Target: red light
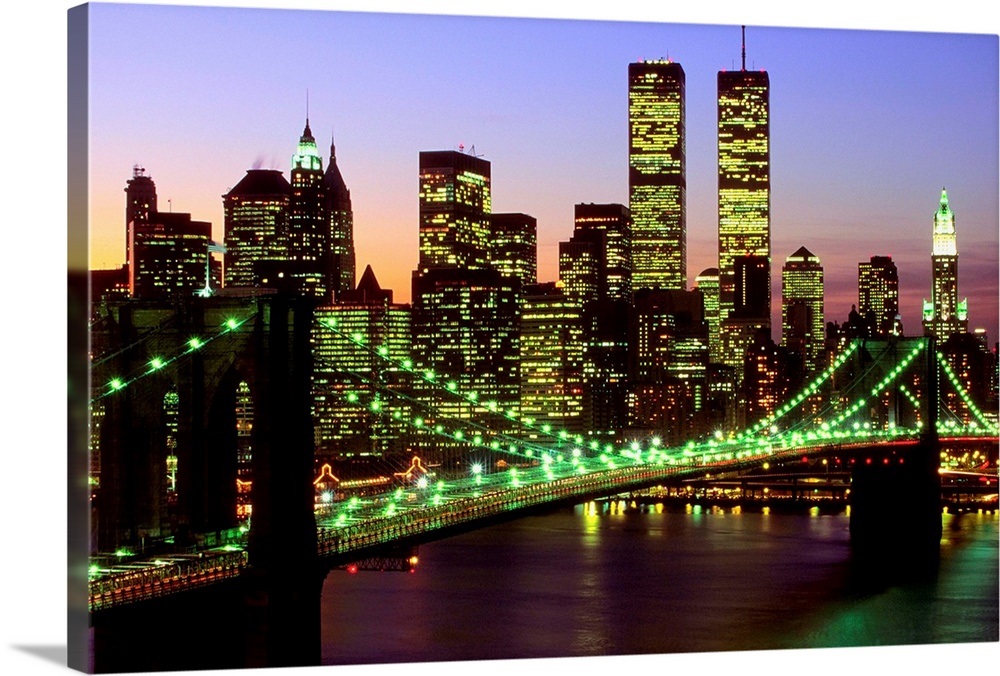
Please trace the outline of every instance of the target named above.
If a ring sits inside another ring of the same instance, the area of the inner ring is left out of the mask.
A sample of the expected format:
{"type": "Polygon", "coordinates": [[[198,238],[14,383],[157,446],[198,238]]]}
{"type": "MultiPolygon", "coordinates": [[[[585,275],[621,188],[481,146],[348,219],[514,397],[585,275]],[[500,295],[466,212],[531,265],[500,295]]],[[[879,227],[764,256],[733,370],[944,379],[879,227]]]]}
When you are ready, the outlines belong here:
{"type": "Polygon", "coordinates": [[[872,463],[872,459],[871,458],[867,458],[865,463],[870,465],[872,463]]]}
{"type": "Polygon", "coordinates": [[[883,460],[883,464],[887,465],[889,464],[889,460],[890,459],[886,458],[883,460]]]}
{"type": "Polygon", "coordinates": [[[357,573],[358,569],[357,565],[353,564],[352,564],[347,567],[347,571],[351,574],[357,573]]]}

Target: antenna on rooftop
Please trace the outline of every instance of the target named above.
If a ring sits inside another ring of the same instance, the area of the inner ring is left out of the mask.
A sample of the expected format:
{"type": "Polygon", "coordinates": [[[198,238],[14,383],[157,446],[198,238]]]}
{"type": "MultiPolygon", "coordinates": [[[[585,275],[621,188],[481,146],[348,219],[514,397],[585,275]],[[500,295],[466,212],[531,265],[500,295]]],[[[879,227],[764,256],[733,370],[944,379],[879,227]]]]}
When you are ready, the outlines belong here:
{"type": "Polygon", "coordinates": [[[742,48],[741,52],[742,62],[742,70],[745,71],[746,69],[745,65],[746,61],[745,35],[745,25],[741,26],[742,40],[742,48]]]}

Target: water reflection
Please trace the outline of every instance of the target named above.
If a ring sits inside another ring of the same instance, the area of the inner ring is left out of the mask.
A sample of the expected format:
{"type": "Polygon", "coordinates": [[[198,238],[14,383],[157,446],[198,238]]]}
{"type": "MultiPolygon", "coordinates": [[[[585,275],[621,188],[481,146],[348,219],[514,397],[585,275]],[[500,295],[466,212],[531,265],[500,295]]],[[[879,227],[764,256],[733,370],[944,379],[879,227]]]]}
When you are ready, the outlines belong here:
{"type": "MultiPolygon", "coordinates": [[[[330,574],[323,595],[324,664],[762,649],[950,641],[997,641],[997,516],[975,514],[945,515],[945,539],[932,576],[886,576],[852,555],[846,514],[793,514],[738,510],[704,510],[696,503],[675,512],[659,503],[642,510],[619,501],[527,518],[420,547],[421,566],[415,575],[369,573],[350,576],[330,574]]],[[[912,561],[902,564],[919,571],[912,561]]]]}

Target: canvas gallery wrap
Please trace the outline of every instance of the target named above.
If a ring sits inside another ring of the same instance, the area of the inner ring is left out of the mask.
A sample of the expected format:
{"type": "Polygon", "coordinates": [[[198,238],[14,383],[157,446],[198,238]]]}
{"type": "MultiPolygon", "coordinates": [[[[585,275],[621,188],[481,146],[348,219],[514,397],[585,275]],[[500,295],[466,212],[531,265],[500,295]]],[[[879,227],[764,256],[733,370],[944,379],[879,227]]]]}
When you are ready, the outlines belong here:
{"type": "Polygon", "coordinates": [[[998,642],[998,40],[997,35],[698,24],[93,3],[69,10],[70,666],[90,673],[372,665],[998,642]]]}

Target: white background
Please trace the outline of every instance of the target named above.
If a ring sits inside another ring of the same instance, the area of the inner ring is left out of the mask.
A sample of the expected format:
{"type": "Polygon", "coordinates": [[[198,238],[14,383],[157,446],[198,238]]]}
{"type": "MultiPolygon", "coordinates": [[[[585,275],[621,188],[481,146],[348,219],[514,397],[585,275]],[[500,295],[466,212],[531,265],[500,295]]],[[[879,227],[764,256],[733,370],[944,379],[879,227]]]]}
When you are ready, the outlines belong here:
{"type": "MultiPolygon", "coordinates": [[[[10,0],[0,19],[0,158],[2,309],[0,313],[2,425],[0,476],[0,610],[2,626],[0,673],[13,675],[61,673],[65,670],[66,622],[66,412],[65,283],[66,233],[66,10],[76,3],[53,0],[10,0]]],[[[463,14],[766,25],[998,33],[998,11],[989,1],[959,0],[929,3],[846,0],[823,2],[729,1],[644,2],[585,3],[571,10],[552,0],[465,3],[441,0],[408,3],[381,1],[262,0],[165,2],[159,3],[463,14]]],[[[575,659],[336,668],[338,674],[498,674],[518,670],[571,670],[578,674],[600,674],[641,670],[678,673],[786,673],[793,670],[814,674],[893,673],[995,673],[1000,660],[1000,643],[905,647],[575,659]]],[[[278,669],[267,674],[316,673],[302,669],[278,669]]]]}

